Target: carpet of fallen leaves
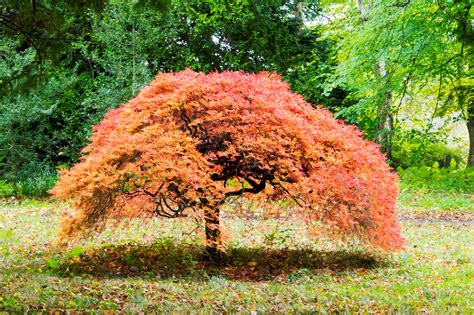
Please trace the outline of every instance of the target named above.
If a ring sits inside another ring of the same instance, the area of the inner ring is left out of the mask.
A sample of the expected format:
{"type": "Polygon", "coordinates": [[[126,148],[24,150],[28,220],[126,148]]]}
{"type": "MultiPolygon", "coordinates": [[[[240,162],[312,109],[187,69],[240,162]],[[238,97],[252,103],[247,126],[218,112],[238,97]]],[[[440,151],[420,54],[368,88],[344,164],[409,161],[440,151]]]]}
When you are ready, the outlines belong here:
{"type": "Polygon", "coordinates": [[[307,234],[303,223],[291,217],[262,217],[250,214],[246,219],[236,219],[230,214],[224,219],[227,255],[220,264],[211,264],[202,257],[202,233],[195,229],[195,223],[185,218],[170,221],[158,219],[145,223],[135,222],[114,230],[110,229],[91,239],[80,241],[65,248],[57,248],[53,244],[58,227],[58,215],[64,205],[37,201],[11,201],[0,203],[0,311],[76,311],[88,313],[168,311],[181,312],[352,312],[374,313],[397,312],[474,313],[474,231],[473,210],[459,207],[466,203],[462,200],[439,203],[439,197],[405,196],[400,199],[400,212],[404,237],[408,240],[405,250],[396,254],[386,255],[368,250],[355,242],[345,243],[323,238],[314,239],[307,234]],[[419,201],[433,199],[433,205],[422,209],[419,201]]]}

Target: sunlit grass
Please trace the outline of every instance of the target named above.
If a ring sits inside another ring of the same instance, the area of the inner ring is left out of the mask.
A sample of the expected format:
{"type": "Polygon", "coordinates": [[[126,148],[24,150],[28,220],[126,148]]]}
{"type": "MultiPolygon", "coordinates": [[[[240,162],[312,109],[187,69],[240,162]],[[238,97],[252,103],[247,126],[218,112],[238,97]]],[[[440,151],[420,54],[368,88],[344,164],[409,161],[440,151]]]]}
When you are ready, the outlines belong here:
{"type": "Polygon", "coordinates": [[[309,237],[303,224],[295,219],[224,219],[228,258],[222,265],[212,265],[202,260],[202,232],[192,232],[195,223],[187,219],[173,220],[154,220],[144,224],[133,224],[123,229],[106,231],[96,238],[79,242],[64,249],[58,249],[51,245],[56,235],[62,205],[31,201],[21,204],[0,206],[0,310],[15,311],[52,310],[74,310],[91,312],[109,310],[118,310],[126,312],[163,311],[187,312],[208,311],[248,312],[253,310],[264,312],[320,311],[405,312],[431,311],[437,313],[455,312],[462,313],[473,312],[474,271],[473,267],[474,233],[472,222],[448,221],[402,220],[403,234],[407,241],[405,250],[397,254],[387,255],[371,252],[359,246],[343,244],[325,239],[316,239],[309,237]]]}

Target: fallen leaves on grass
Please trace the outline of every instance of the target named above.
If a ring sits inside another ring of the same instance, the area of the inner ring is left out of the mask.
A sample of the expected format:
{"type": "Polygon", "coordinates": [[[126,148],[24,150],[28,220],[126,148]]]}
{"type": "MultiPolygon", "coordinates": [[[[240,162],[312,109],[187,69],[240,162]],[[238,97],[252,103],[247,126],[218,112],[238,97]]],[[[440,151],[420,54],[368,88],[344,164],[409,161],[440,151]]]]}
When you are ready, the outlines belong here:
{"type": "MultiPolygon", "coordinates": [[[[131,313],[164,312],[246,313],[252,310],[258,313],[327,313],[336,312],[387,313],[469,313],[474,302],[471,292],[474,285],[473,253],[474,231],[470,222],[446,221],[432,221],[433,215],[417,220],[402,220],[403,232],[408,241],[405,251],[396,255],[382,257],[358,247],[329,243],[322,239],[308,238],[304,225],[290,219],[260,219],[256,217],[247,220],[223,219],[233,236],[227,247],[228,258],[219,266],[202,260],[201,234],[184,235],[192,223],[185,220],[156,221],[128,226],[115,231],[107,231],[94,240],[85,240],[66,250],[58,250],[50,245],[57,233],[57,214],[61,205],[28,205],[0,205],[0,225],[12,232],[0,238],[0,311],[21,312],[118,312],[131,313]]],[[[440,212],[426,209],[427,213],[440,212]]]]}
{"type": "Polygon", "coordinates": [[[159,243],[150,245],[135,243],[129,244],[111,245],[87,249],[78,257],[66,259],[57,268],[56,264],[51,268],[54,272],[63,276],[70,276],[88,274],[97,277],[121,277],[142,276],[154,278],[186,278],[207,275],[217,275],[224,276],[228,279],[243,281],[268,281],[276,279],[283,280],[287,276],[301,270],[305,270],[318,273],[336,273],[350,270],[360,272],[386,265],[382,257],[365,251],[323,251],[315,249],[296,249],[240,248],[229,248],[227,254],[219,264],[208,262],[203,255],[204,249],[199,246],[175,245],[171,248],[163,246],[159,243]]]}

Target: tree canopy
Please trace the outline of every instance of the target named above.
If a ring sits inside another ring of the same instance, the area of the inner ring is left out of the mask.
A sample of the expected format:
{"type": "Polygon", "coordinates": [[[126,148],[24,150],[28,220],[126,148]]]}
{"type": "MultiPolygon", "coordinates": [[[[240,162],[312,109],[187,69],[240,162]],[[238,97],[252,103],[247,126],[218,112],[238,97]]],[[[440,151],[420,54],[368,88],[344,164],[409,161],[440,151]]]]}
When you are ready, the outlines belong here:
{"type": "Polygon", "coordinates": [[[37,0],[29,2],[8,1],[2,13],[2,35],[0,39],[0,116],[0,176],[13,181],[29,178],[30,174],[54,174],[57,167],[65,167],[77,161],[80,149],[88,143],[91,125],[98,123],[108,109],[115,108],[132,97],[160,71],[179,71],[188,68],[198,71],[244,70],[248,72],[275,71],[288,78],[293,88],[305,94],[312,102],[322,102],[321,86],[305,78],[305,73],[300,66],[311,60],[312,68],[316,68],[327,59],[331,45],[315,40],[319,35],[317,28],[307,29],[303,23],[320,10],[310,1],[299,8],[295,2],[285,0],[263,1],[244,1],[230,5],[224,1],[213,2],[200,0],[190,1],[67,1],[37,0]],[[32,33],[30,41],[22,32],[32,33]],[[18,26],[15,31],[9,27],[13,23],[18,26]],[[42,23],[47,18],[50,23],[42,23]]]}
{"type": "Polygon", "coordinates": [[[355,105],[342,110],[340,115],[349,121],[358,123],[368,136],[376,140],[381,144],[389,158],[391,157],[392,143],[396,133],[402,128],[405,120],[412,122],[424,114],[428,116],[422,124],[423,130],[430,130],[433,126],[433,117],[443,117],[454,112],[465,122],[470,134],[470,151],[467,165],[474,166],[474,93],[473,82],[474,31],[473,27],[474,9],[470,0],[443,1],[422,1],[418,0],[400,1],[385,0],[383,1],[358,1],[356,6],[341,6],[333,13],[344,17],[335,20],[329,28],[328,37],[337,38],[339,43],[338,62],[335,78],[335,82],[348,88],[357,100],[355,105]],[[413,113],[407,120],[406,113],[413,113]]]}
{"type": "Polygon", "coordinates": [[[95,227],[108,218],[193,215],[205,219],[208,236],[208,248],[220,245],[218,224],[219,208],[228,198],[257,192],[270,199],[292,199],[298,207],[297,213],[303,216],[314,230],[326,229],[333,234],[351,234],[380,248],[391,249],[399,248],[403,244],[395,214],[397,190],[396,175],[392,173],[377,145],[364,140],[357,129],[334,119],[328,110],[314,107],[292,92],[279,76],[270,73],[250,74],[239,72],[226,72],[205,74],[188,70],[178,73],[161,73],[134,98],[124,105],[108,112],[104,120],[95,127],[91,143],[85,148],[80,162],[62,174],[53,192],[57,198],[72,201],[72,210],[64,216],[61,235],[66,238],[95,227]]]}

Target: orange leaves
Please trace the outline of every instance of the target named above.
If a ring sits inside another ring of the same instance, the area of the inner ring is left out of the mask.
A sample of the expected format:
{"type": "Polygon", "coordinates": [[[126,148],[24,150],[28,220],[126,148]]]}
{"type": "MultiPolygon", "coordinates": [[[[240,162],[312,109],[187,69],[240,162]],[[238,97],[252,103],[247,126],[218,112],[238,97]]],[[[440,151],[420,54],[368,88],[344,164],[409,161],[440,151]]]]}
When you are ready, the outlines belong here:
{"type": "Polygon", "coordinates": [[[299,213],[313,226],[324,226],[334,234],[354,235],[379,247],[389,249],[400,248],[403,242],[395,216],[395,203],[397,192],[396,179],[376,145],[363,139],[359,131],[334,119],[330,112],[322,108],[315,108],[303,100],[302,96],[292,93],[279,76],[270,73],[250,74],[231,72],[204,74],[187,70],[177,73],[161,73],[135,98],[117,109],[109,111],[102,122],[93,128],[92,142],[84,150],[85,154],[79,163],[63,174],[53,192],[61,200],[71,199],[76,211],[73,219],[68,219],[62,229],[73,236],[76,226],[91,228],[108,217],[125,217],[163,215],[171,217],[178,216],[189,210],[199,214],[203,207],[219,207],[227,198],[254,193],[276,200],[294,200],[300,207],[299,213]],[[235,185],[225,185],[229,181],[234,181],[235,185]]]}

